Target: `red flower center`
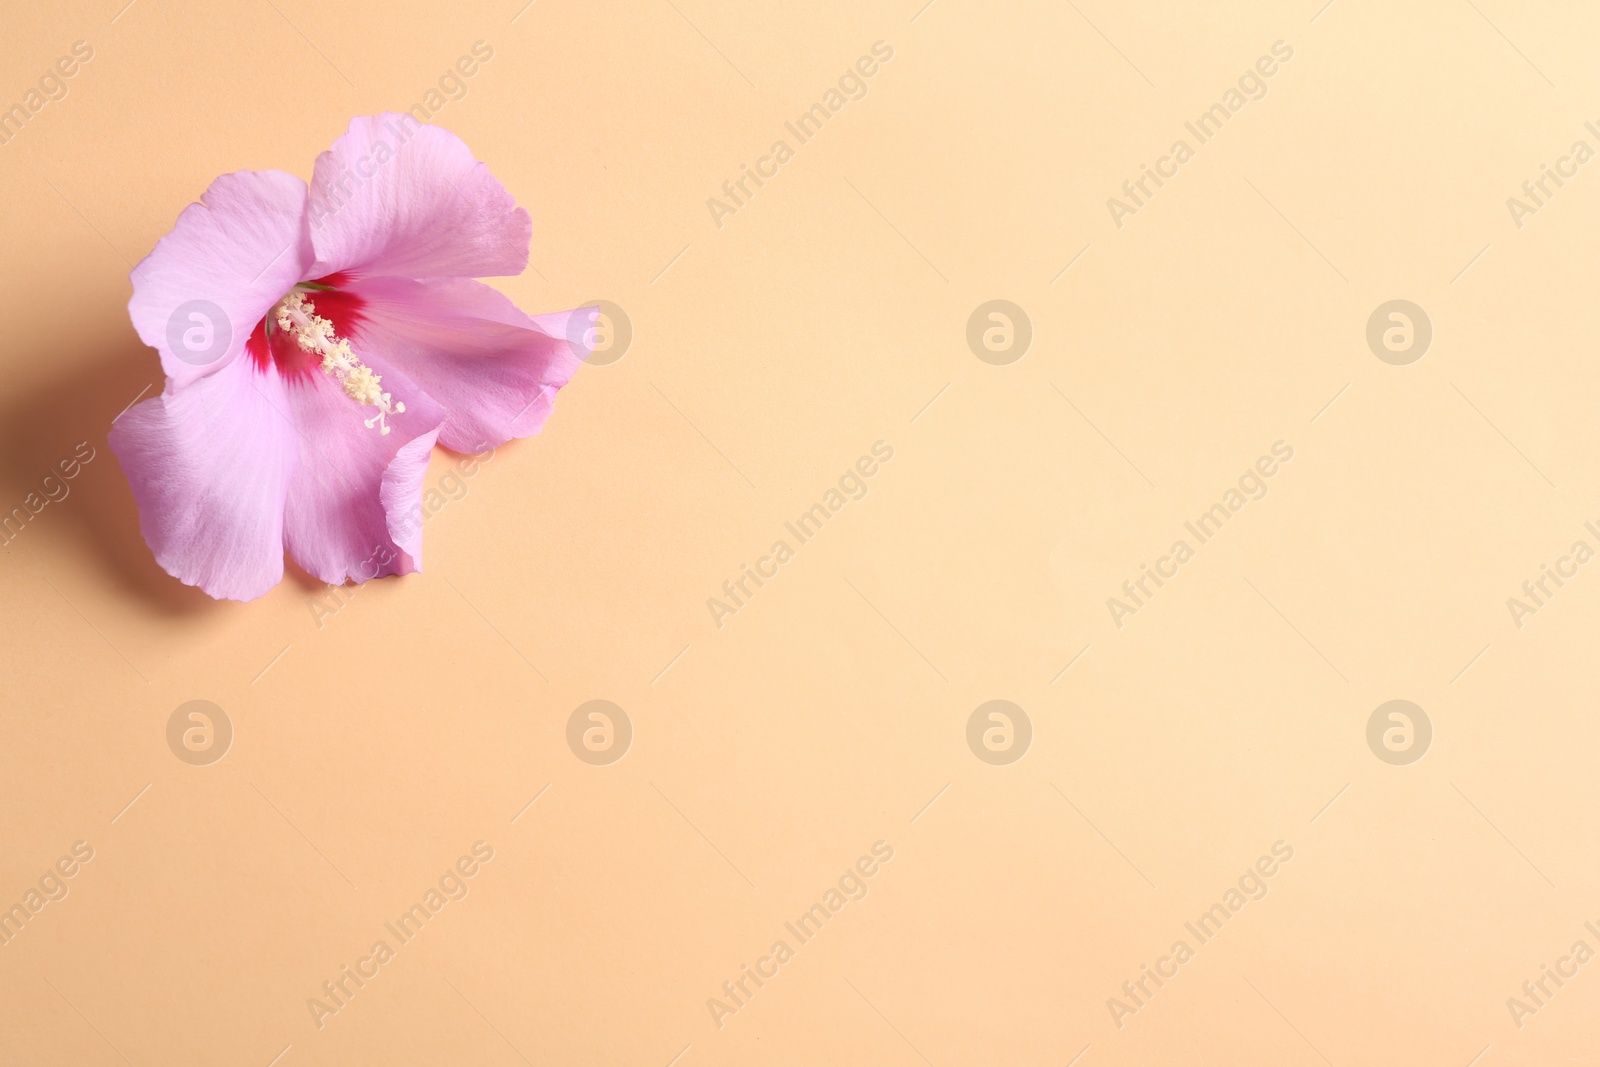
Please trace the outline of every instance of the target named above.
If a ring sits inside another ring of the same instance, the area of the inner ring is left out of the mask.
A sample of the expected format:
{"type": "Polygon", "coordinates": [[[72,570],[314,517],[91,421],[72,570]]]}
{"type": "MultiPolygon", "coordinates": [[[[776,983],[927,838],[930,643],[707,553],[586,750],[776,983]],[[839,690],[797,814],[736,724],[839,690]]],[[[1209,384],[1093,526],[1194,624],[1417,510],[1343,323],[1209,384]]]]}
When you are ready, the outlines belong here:
{"type": "MultiPolygon", "coordinates": [[[[322,369],[319,355],[301,347],[292,336],[274,327],[269,334],[268,327],[274,311],[270,312],[255,326],[247,341],[247,352],[259,370],[264,372],[270,365],[275,365],[286,381],[293,382],[311,378],[322,369]]],[[[314,299],[318,314],[333,323],[339,336],[349,338],[366,320],[363,299],[344,288],[352,279],[348,272],[338,272],[301,284],[316,287],[309,295],[314,299]]]]}

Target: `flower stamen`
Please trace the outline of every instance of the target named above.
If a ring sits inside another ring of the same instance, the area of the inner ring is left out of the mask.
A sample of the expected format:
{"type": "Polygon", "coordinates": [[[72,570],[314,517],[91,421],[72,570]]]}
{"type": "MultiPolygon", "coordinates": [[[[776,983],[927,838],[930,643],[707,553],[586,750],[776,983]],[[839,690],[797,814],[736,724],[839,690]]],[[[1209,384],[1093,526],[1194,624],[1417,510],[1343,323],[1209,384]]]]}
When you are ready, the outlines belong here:
{"type": "Polygon", "coordinates": [[[354,355],[347,340],[339,337],[332,321],[316,314],[314,302],[299,288],[290,291],[275,308],[273,320],[278,328],[289,333],[302,350],[320,355],[322,370],[339,383],[346,395],[359,404],[377,408],[377,414],[363,422],[366,427],[378,429],[383,436],[392,432],[387,419],[406,410],[403,402],[393,400],[391,393],[381,390],[381,377],[354,355]]]}

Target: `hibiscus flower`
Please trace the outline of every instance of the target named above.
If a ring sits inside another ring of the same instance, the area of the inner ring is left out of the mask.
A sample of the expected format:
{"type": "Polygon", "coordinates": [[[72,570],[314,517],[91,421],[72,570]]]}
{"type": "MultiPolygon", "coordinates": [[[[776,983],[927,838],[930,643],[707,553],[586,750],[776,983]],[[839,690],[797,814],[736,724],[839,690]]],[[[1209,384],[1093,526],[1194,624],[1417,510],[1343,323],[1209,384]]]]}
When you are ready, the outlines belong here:
{"type": "Polygon", "coordinates": [[[218,598],[254,600],[282,580],[285,548],[311,576],[335,584],[421,570],[421,486],[433,444],[474,453],[537,432],[592,343],[593,308],[531,317],[476,277],[518,275],[528,264],[532,219],[455,135],[405,115],[361,116],[315,163],[311,184],[279,171],[243,171],[220,176],[133,271],[129,316],[142,340],[158,350],[166,379],[163,393],[118,417],[108,440],[133,488],[144,538],[167,573],[218,598]]]}

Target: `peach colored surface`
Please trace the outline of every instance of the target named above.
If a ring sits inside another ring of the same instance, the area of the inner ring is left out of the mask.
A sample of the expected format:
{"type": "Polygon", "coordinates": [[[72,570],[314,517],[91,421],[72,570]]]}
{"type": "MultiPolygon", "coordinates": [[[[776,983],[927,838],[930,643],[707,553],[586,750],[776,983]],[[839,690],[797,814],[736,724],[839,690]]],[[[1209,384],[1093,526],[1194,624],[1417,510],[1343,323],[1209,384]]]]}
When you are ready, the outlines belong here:
{"type": "Polygon", "coordinates": [[[600,1064],[1503,1065],[1595,1062],[1600,966],[1596,681],[1600,602],[1600,320],[1594,233],[1600,232],[1600,12],[1575,0],[1187,4],[946,0],[784,5],[701,0],[432,4],[72,0],[5,11],[0,155],[4,726],[0,778],[0,1064],[600,1064]],[[255,604],[214,603],[154,565],[106,435],[113,418],[162,379],[125,317],[129,269],[220,172],[309,166],[354,115],[414,107],[462,137],[535,217],[533,267],[497,285],[534,313],[608,301],[600,354],[561,395],[544,433],[473,463],[435,454],[423,574],[334,591],[295,573],[255,604]],[[493,58],[454,74],[479,43],[493,58]]]}

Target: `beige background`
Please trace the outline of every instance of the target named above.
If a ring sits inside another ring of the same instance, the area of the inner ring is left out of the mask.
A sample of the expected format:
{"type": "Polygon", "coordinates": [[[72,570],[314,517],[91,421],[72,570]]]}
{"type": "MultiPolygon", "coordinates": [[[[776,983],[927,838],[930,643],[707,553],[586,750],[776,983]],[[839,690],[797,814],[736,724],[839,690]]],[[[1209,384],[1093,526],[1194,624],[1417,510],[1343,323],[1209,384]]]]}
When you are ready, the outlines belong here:
{"type": "Polygon", "coordinates": [[[0,152],[3,509],[19,506],[82,440],[96,458],[2,550],[0,907],[17,903],[78,840],[95,854],[0,952],[0,1062],[7,1064],[1083,1064],[1541,1064],[1594,1062],[1600,963],[1589,963],[1518,1025],[1506,1002],[1600,923],[1594,686],[1600,564],[1585,567],[1518,628],[1505,602],[1600,520],[1596,265],[1600,163],[1589,163],[1518,227],[1505,203],[1600,121],[1600,13],[1582,3],[1434,0],[1211,4],[942,0],[791,5],[692,0],[437,4],[71,0],[6,9],[0,101],[16,102],[80,39],[95,55],[0,152]],[[131,493],[104,440],[112,419],[161,375],[127,322],[128,270],[219,172],[261,167],[303,174],[353,115],[411,107],[480,39],[495,55],[433,119],[461,135],[535,217],[533,269],[497,283],[532,312],[606,299],[625,309],[635,336],[619,362],[582,368],[541,436],[500,449],[427,524],[426,573],[362,586],[343,602],[298,573],[255,604],[215,603],[164,575],[139,538],[131,493]],[[715,627],[705,604],[880,439],[895,458],[735,616],[715,627]],[[1105,603],[1281,439],[1295,458],[1120,629],[1105,603]],[[879,40],[895,58],[720,229],[705,204],[879,40]],[[1105,204],[1281,39],[1294,58],[1121,229],[1105,204]],[[320,1029],[307,1004],[479,840],[495,858],[320,1029]],[[586,765],[565,742],[568,715],[593,698],[622,706],[635,736],[619,763],[586,765]],[[1367,718],[1391,698],[1422,706],[1435,734],[1421,761],[1393,767],[1367,747],[1367,718]],[[1420,361],[1393,367],[1367,348],[1368,316],[1394,298],[1422,306],[1435,336],[1420,361]],[[991,298],[1023,307],[1035,334],[1022,359],[996,367],[968,349],[967,318],[991,298]],[[1034,736],[1020,761],[993,767],[967,747],[968,716],[991,698],[1024,708],[1034,736]],[[195,698],[221,706],[235,733],[224,759],[193,767],[167,747],[168,718],[195,698]],[[880,840],[894,856],[808,945],[784,930],[880,840]],[[1185,930],[1280,840],[1294,855],[1208,945],[1185,930]],[[796,954],[720,1028],[706,1003],[782,938],[796,954]],[[1196,955],[1119,1027],[1107,1002],[1182,938],[1196,955]]]}

